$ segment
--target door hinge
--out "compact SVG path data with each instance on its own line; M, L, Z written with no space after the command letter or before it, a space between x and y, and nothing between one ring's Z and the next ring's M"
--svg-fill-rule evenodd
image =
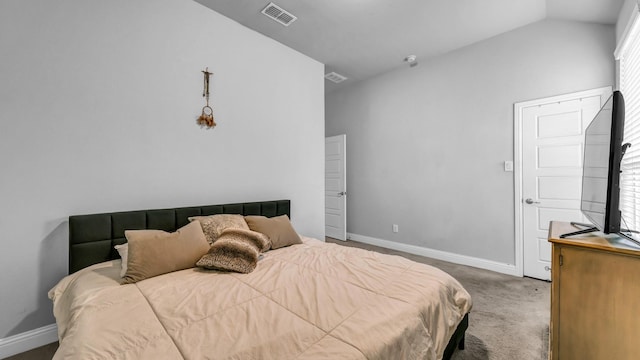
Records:
M561 253L559 256L559 265L562 266L563 264L563 256Z

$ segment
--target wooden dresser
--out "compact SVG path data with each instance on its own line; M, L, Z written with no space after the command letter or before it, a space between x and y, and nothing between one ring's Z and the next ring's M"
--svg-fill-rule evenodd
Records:
M640 247L625 239L612 234L605 237L591 234L582 235L561 239L559 235L579 230L568 223L562 222L551 222L549 233L549 240L552 244L552 282L551 295L550 358L564 360L578 359L583 360L640 359Z

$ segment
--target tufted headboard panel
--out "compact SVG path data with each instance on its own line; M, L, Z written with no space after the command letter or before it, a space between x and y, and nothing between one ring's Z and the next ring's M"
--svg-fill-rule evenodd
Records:
M124 230L147 229L157 229L172 232L188 223L188 217L221 214L259 215L271 217L287 214L290 218L290 200L269 201L213 205L165 209L144 210L72 216L69 217L69 274L91 265L120 258L113 246L127 242L124 235Z

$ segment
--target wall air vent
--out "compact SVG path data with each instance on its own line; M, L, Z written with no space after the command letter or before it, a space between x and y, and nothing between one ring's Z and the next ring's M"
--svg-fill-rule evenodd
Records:
M271 2L261 11L264 15L285 26L288 26L297 19L297 17Z
M326 79L335 83L339 83L347 79L348 78L335 72L331 72L326 74L325 75L325 79Z

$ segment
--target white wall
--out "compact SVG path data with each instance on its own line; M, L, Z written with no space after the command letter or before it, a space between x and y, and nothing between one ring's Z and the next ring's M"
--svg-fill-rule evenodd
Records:
M45 294L67 271L67 216L75 214L291 198L293 223L299 232L320 238L324 237L324 92L323 65L191 1L177 0L100 1L96 0L7 0L0 2L0 237L3 248L0 259L0 339L53 323L52 308ZM213 130L200 129L195 122L203 105L201 71L207 66L212 72L212 102L218 126Z
M631 18L632 12L634 11L634 7L638 4L638 0L624 0L623 4L620 11L616 25L616 39L619 41L628 25Z
M503 171L503 160L513 160L513 104L518 102L614 84L614 60L615 35L613 26L545 20L420 63L415 69L404 66L395 71L328 94L326 101L326 136L347 133L348 232L375 238L508 264L515 264L514 215L514 173ZM392 233L393 223L399 224L399 233Z

